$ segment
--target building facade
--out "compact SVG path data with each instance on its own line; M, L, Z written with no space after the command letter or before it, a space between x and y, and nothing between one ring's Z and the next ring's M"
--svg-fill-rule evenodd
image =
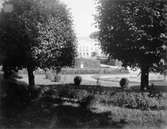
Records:
M81 37L83 38L79 38L78 41L77 50L78 54L78 58L94 58L98 56L101 56L102 54L102 50L101 52L100 46L97 41L94 40L89 38L90 37Z

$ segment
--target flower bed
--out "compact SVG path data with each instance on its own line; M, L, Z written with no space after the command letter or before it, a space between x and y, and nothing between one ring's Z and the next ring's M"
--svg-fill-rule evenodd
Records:
M131 126L126 126L131 128L133 127L132 125L136 125L136 127L141 127L139 128L143 129L148 126L149 127L158 127L157 124L161 124L164 125L167 123L166 119L167 115L167 94L163 92L162 96L158 97L150 97L148 92L144 92L144 93L132 91L129 90L125 91L119 88L110 88L110 90L103 88L102 88L101 92L100 90L95 88L96 87L76 87L73 85L59 85L61 86L51 88L43 94L50 97L52 100L49 104L52 108L52 105L56 103L59 100L54 100L55 98L59 98L61 102L59 103L69 102L73 103L77 103L79 105L78 108L86 110L84 109L88 109L87 111L91 111L93 113L97 114L102 113L106 113L107 111L107 115L103 121L107 123L108 124L125 124L127 125L132 124ZM49 99L48 98L46 102L48 102ZM91 91L93 90L94 92Z
M97 95L97 96L99 99L100 103L102 103L106 105L112 105L120 107L128 108L132 109L149 110L162 110L167 109L167 98L161 97L160 98L154 97L149 97L149 93L144 93L128 92L116 92L116 93L108 95Z
M150 94L149 92L141 93L143 92L139 92L129 91L131 90L124 91L119 88L112 89L114 90L109 90L107 91L103 89L104 90L97 89L94 87L92 87L92 90L88 88L88 91L87 89L83 87L85 89L81 89L81 87L69 86L63 86L57 89L54 89L54 92L51 94L56 94L56 96L63 98L67 98L76 99L80 101L81 100L89 96L94 96L95 100L95 101L99 101L96 103L100 103L104 105L110 105L118 107L128 108L130 109L149 110L163 110L167 109L167 97L164 92L164 94L157 97L158 96L150 96ZM91 91L93 90L94 92Z

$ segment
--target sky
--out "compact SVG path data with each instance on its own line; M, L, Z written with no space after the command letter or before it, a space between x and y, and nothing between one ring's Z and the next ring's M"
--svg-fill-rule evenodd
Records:
M95 31L97 31L97 29L95 27L95 23L94 16L92 15L96 14L95 4L95 0L59 0L66 4L70 11L72 15L73 20L73 24L74 30L76 34L77 38L86 38L84 37L88 38L91 33ZM2 0L0 0L0 7L1 5Z
M93 32L97 30L98 29L96 29L94 24L95 24L94 16L92 16L96 13L95 4L95 0L60 0L63 2L67 5L67 8L69 8L71 13L72 13L74 28L76 34L78 38L89 37L89 35Z
M2 0L0 0L0 10L2 6Z

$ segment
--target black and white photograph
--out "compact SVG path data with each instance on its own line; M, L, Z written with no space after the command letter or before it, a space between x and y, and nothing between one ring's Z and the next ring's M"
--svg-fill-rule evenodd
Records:
M167 129L167 0L0 0L0 129Z

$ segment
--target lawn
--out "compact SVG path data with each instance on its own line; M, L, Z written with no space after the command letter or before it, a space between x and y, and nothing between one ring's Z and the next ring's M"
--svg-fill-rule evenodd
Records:
M38 87L39 93L35 99L27 104L22 104L24 100L19 98L21 96L26 94L20 90L16 90L11 93L16 92L15 97L11 97L9 103L5 103L5 98L1 99L0 128L5 129L44 129L67 128L72 128L90 129L94 128L113 129L165 129L167 122L167 92L166 87L162 86L156 86L154 91L150 92L145 92L143 93L139 91L139 87L132 87L128 90L124 91L118 87L105 87L93 85L83 85L83 84L78 87L72 84L67 84L56 83L52 84L39 84ZM23 87L27 84L17 82L16 84L12 83L13 86L19 87ZM19 104L14 102L21 101Z

